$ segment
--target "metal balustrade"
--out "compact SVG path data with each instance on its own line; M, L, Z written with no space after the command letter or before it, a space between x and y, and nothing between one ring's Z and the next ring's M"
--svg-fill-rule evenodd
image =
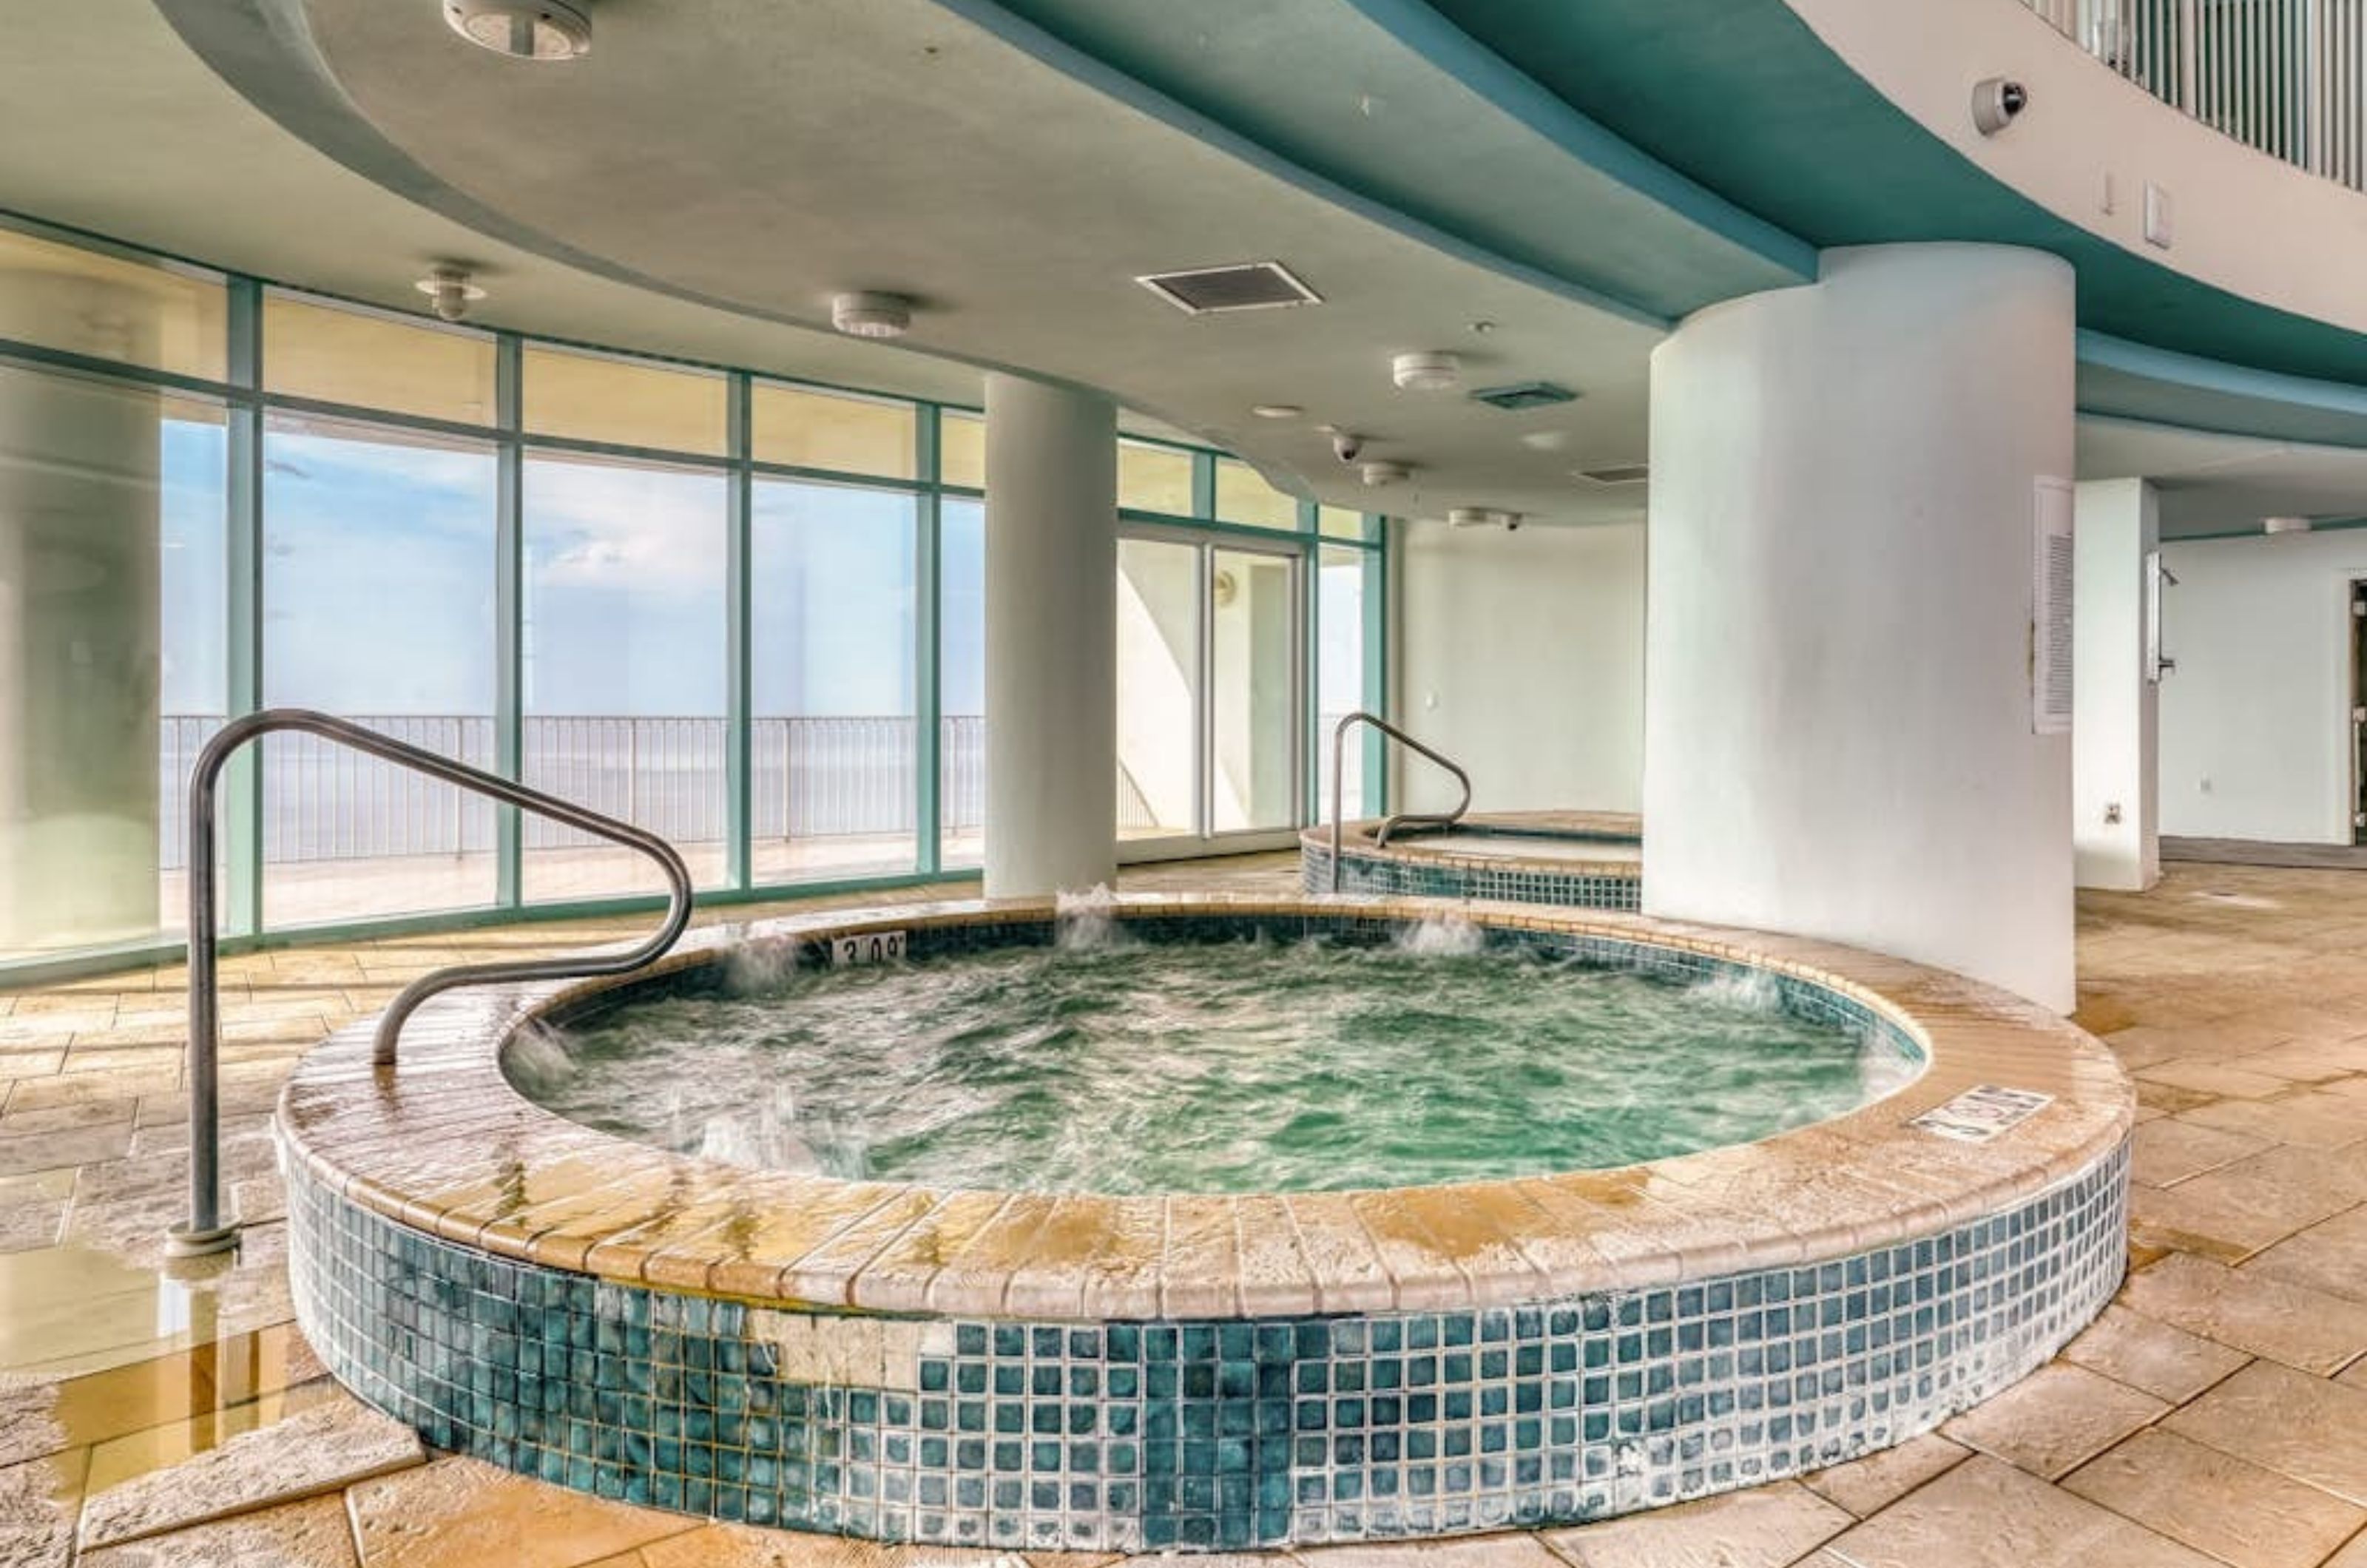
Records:
M2249 146L2355 189L2367 189L2367 0L2024 0L2031 9L2100 61L2168 104Z
M275 864L493 853L496 814L492 802L309 734L277 734L263 745L265 862ZM525 782L653 831L678 844L720 843L726 835L728 720L719 716L528 716L522 729ZM912 833L915 829L916 721L909 715L754 719L751 724L752 832L759 841ZM951 715L942 722L939 814L946 831L976 829L984 819L984 719ZM362 716L354 721L383 736L484 770L494 761L494 723L490 716ZM184 800L198 753L226 722L221 716L164 717L160 739L160 800ZM595 840L560 823L528 818L523 842L528 851L588 846ZM187 868L185 827L176 809L161 813L160 870Z

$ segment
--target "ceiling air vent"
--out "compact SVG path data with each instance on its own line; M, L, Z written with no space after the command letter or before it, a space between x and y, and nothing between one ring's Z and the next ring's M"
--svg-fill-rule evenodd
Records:
M1161 273L1139 276L1136 280L1188 314L1206 314L1321 303L1321 298L1279 262L1270 261Z
M1470 394L1473 400L1504 411L1518 411L1566 403L1575 400L1579 394L1569 389L1546 380L1479 389Z
M1575 477L1597 485L1614 486L1645 482L1648 477L1648 466L1644 464L1630 464L1574 470Z

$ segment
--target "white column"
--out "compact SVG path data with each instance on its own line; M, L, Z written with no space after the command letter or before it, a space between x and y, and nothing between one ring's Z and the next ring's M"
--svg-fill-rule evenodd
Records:
M1818 284L1720 304L1689 318L1654 355L1644 795L1644 902L1649 913L1835 939L1969 974L2065 1011L2074 1003L2069 735L2035 733L2033 675L2035 481L2073 472L2074 275L2057 257L2004 247L1934 243L1829 252Z
M987 378L985 667L987 780L985 890L989 897L1039 896L1108 883L1116 876L1116 428L1114 405L1104 398L1002 374Z
M0 371L0 949L64 947L137 939L155 932L158 917L160 401L156 394L57 375ZM56 340L61 323L80 322L94 335L93 351L120 355L153 312L135 292L63 274L0 274L0 333L17 321L42 327L14 335Z
M2073 786L2076 874L2079 886L2140 892L2159 880L2157 749L2158 693L2146 637L2152 558L2157 547L2157 500L2155 487L2140 478L2083 483L2077 488L2075 706Z

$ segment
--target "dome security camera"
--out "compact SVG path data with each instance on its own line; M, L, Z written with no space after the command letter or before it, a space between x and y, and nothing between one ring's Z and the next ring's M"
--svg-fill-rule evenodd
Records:
M1365 443L1363 437L1343 431L1333 433L1331 439L1332 448L1338 460L1344 464L1353 464L1363 453Z
M1975 124L1983 136L1994 136L2010 125L2028 107L2028 93L2022 84L2001 77L1990 77L1978 82L1973 89L1971 107Z

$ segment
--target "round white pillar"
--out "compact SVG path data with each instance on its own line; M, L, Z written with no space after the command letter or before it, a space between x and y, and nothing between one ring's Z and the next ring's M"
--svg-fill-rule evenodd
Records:
M987 766L986 893L990 897L1035 897L1108 884L1116 875L1116 424L1114 405L1105 398L1005 375L989 375L986 390L985 694Z
M2074 473L2073 271L2054 255L2006 247L1930 243L1828 252L1818 284L1720 304L1689 318L1653 361L1643 897L1648 913L1824 937L1960 971L2067 1012L2074 1003L2070 736L2035 732L2033 680L2036 481Z
M0 371L0 949L59 948L139 939L158 926L160 397L153 391L27 370ZM153 308L135 292L66 274L0 274L0 332L12 321L37 321L43 330L13 334L55 340L60 323L83 322L97 353L123 355L126 339L149 331Z

